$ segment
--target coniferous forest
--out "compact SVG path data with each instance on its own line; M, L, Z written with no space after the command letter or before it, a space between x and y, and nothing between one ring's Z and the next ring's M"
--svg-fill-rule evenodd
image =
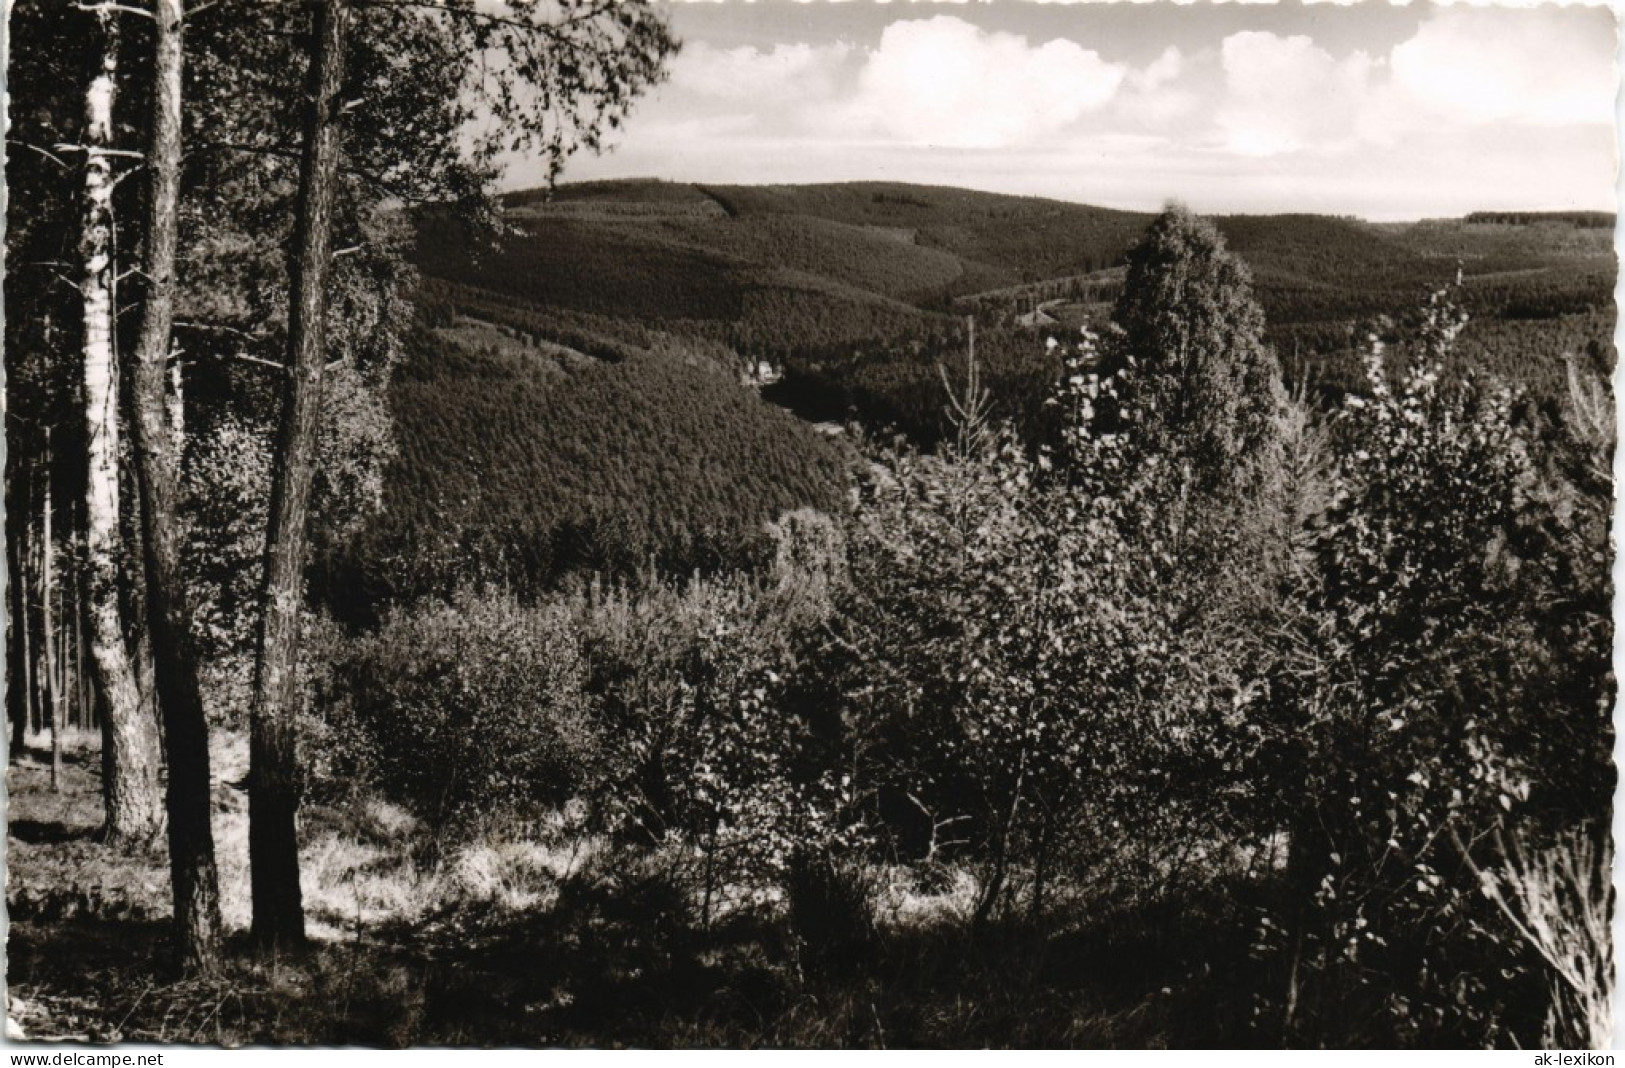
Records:
M517 152L557 178L663 82L680 45L661 6L615 1L13 2L9 19L5 329L8 1026L14 1039L228 1045L782 1047L1594 1047L1611 1042L1613 715L1614 218L1603 213L1492 211L1405 224L1300 214L1199 217L883 181L760 187L627 179L501 192L502 165Z

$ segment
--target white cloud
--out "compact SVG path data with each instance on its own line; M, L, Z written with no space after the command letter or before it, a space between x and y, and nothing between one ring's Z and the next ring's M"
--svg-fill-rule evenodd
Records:
M1606 205L1613 186L1613 41L1605 15L1546 7L1535 11L1436 8L1418 12L1410 38L1369 52L1352 51L1315 27L1305 37L1255 32L1185 38L1156 55L1099 54L1088 38L1048 40L980 29L978 12L934 13L893 0L894 20L871 45L783 43L731 48L693 41L673 64L671 81L640 108L615 157L571 163L573 175L657 174L711 181L807 181L892 177L1153 207L1168 195L1210 201L1213 209L1366 211L1390 217L1493 207Z
M671 86L713 99L748 101L794 96L802 99L828 96L836 91L841 67L851 49L844 43L816 47L805 43L781 43L766 51L747 46L730 49L715 48L702 41L685 47L671 64Z
M1226 37L1220 49L1227 93L1215 119L1229 148L1243 155L1273 155L1324 146L1342 139L1358 125L1360 111L1369 96L1372 60L1361 51L1339 60L1304 36L1281 37L1272 33L1248 31Z
M1448 11L1437 14L1422 25L1415 36L1393 49L1391 60L1394 84L1413 100L1440 116L1475 123L1514 121L1542 124L1612 123L1614 112L1613 49L1600 47L1593 26L1569 20L1533 20L1528 13L1508 11Z
M1151 92L1177 79L1184 68L1183 56L1177 46L1169 45L1160 56L1144 69L1130 74L1129 81L1134 89L1144 92Z
M1128 70L1069 40L1056 39L1036 46L1020 35L988 33L954 16L940 16L927 20L901 21L890 24L859 74L856 96L831 117L843 125L895 139L903 143L960 148L1001 148L1057 132L1090 112L1099 110L1112 99Z
M1465 130L1495 127L1507 136L1520 126L1613 125L1615 84L1610 42L1597 39L1596 22L1581 22L1541 12L1456 10L1433 12L1410 38L1378 57L1357 51L1338 58L1307 37L1248 32L1228 36L1220 46L1225 88L1214 115L1219 141L1237 155L1270 156L1305 151L1338 151L1374 146L1388 147Z

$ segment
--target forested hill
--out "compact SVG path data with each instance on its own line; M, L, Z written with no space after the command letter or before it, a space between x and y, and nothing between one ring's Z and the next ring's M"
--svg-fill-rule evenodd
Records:
M894 183L740 187L631 180L564 185L553 191L512 192L504 199L514 232L496 249L472 248L464 231L431 212L419 217L418 263L427 275L503 295L506 299L636 321L770 355L846 348L945 333L951 317L975 310L986 322L1030 312L1034 304L1109 302L1121 256L1147 225L1151 216L1052 200ZM1355 322L1413 307L1419 293L1464 272L1468 308L1483 319L1548 319L1611 306L1614 265L1611 232L1595 214L1483 213L1460 219L1377 225L1346 217L1303 215L1228 216L1215 220L1231 247L1250 264L1277 344L1319 351L1335 348Z
M928 447L944 432L939 366L963 359L965 315L975 314L978 347L998 411L1032 432L1057 369L1042 336L1104 319L1122 283L1121 256L1143 233L1152 216L1043 199L891 183L741 187L640 180L573 184L505 195L506 234L494 242L464 228L449 212L418 211L419 303L432 326L395 390L404 447L386 511L368 546L367 584L416 586L440 550L421 542L425 531L478 533L477 555L509 579L545 578L581 568L623 571L655 561L679 570L741 552L778 510L833 501L843 480L833 445L805 423L857 421L878 432L892 427ZM1426 292L1462 274L1471 322L1457 349L1457 364L1488 371L1550 402L1563 391L1568 353L1604 369L1612 359L1614 257L1610 231L1591 215L1492 214L1400 225L1316 215L1229 216L1215 219L1229 246L1249 264L1285 373L1333 396L1362 382L1358 348L1371 331L1393 331ZM765 360L770 368L761 398L740 383ZM572 456L570 483L552 457ZM379 570L386 559L402 573L390 579Z
M561 316L589 323L592 336L650 330L701 347L736 367L768 359L780 379L770 397L808 419L858 420L874 428L894 426L927 445L940 430L937 363L964 353L964 317L974 314L980 341L1005 367L1004 410L1032 412L1055 369L1043 358L1041 336L1104 320L1122 284L1121 257L1151 221L1149 215L1044 199L891 182L785 186L706 186L645 179L571 184L505 195L508 234L494 244L477 240L445 213L425 209L418 214L416 259L427 280L424 297L444 320L467 315L540 340L560 340ZM1501 213L1389 225L1318 214L1242 215L1214 219L1230 247L1248 263L1285 373L1333 396L1362 383L1359 350L1372 330L1390 335L1426 294L1462 274L1462 301L1473 318L1458 350L1459 361L1550 399L1564 389L1565 355L1580 355L1601 369L1612 360L1614 256L1608 217L1594 213Z
M468 316L414 333L391 390L399 454L387 473L382 512L321 569L332 602L364 615L378 602L449 590L471 576L520 592L534 592L574 572L621 578L648 572L679 574L749 565L764 553L766 524L798 508L834 509L845 496L850 449L762 399L717 360L717 350L650 331L625 330L591 316L532 316L524 330Z

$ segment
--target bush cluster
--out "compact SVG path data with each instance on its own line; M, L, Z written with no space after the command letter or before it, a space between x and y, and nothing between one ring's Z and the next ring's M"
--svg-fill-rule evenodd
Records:
M463 593L447 603L393 613L375 632L344 646L325 683L328 728L343 744L347 766L333 767L333 773L359 777L443 828L463 831L539 816L545 807L562 805L593 783L602 741L593 728L586 691L586 664L568 614L556 607L528 608L502 596Z
M1152 915L1239 888L1255 907L1254 1038L1291 1044L1527 1044L1595 1033L1608 982L1596 919L1609 851L1592 843L1611 790L1607 523L1613 438L1604 385L1575 363L1560 422L1537 433L1517 418L1515 397L1446 370L1466 316L1448 292L1429 300L1399 361L1371 345L1364 388L1330 414L1283 394L1246 273L1211 226L1174 210L1135 249L1112 329L1047 355L1059 364L1041 419L1020 431L997 418L978 362L952 374L942 436L933 452L873 441L849 508L789 513L765 534L771 549L753 572L613 584L516 600L491 589L401 609L339 659L328 677L330 720L355 739L356 770L437 823L462 827L578 799L600 831L685 867L702 924L747 905L784 909L808 977L851 966L875 935L875 871L965 878L969 925L1049 931L1078 916Z

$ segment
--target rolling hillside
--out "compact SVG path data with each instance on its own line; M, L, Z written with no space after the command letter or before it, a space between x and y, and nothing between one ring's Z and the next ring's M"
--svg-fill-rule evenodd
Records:
M508 195L508 215L516 231L495 251L475 256L455 228L429 214L420 224L419 262L426 274L531 303L637 321L779 357L946 333L945 313L1012 318L1035 302L1092 289L1086 299L1110 300L1115 266L1151 216L1049 200L891 183L743 187L628 181L589 183ZM1314 215L1230 216L1216 220L1232 248L1248 260L1276 339L1318 352L1335 349L1358 320L1405 312L1423 292L1464 272L1469 305L1483 319L1546 319L1610 305L1614 270L1611 230L1594 219L1557 214L1382 224Z
M1105 318L1121 284L1120 259L1152 217L1036 198L884 183L722 188L651 180L570 185L506 196L507 234L495 245L475 241L448 215L427 211L417 216L423 311L434 328L396 389L406 441L389 518L367 551L410 572L428 570L436 553L463 538L482 567L534 579L584 568L624 570L653 559L680 570L742 548L775 510L836 500L843 477L836 447L805 424L855 420L876 431L893 428L928 446L943 432L939 366L957 367L965 348L965 315L975 313L979 350L999 410L1029 429L1043 417L1042 398L1057 368L1041 337ZM1371 329L1388 330L1460 269L1474 319L1460 345L1459 365L1489 372L1548 400L1563 388L1565 353L1606 366L1612 361L1613 234L1602 218L1530 215L1380 225L1324 215L1226 216L1215 222L1249 264L1286 372L1330 394L1362 387L1356 348ZM757 397L739 378L766 358L776 379ZM439 548L401 542L405 530L446 532ZM555 458L570 457L571 483L556 475ZM373 563L366 582L388 582Z
M833 508L845 497L849 449L741 386L736 369L720 365L716 347L580 316L552 316L532 311L524 329L463 314L418 332L391 389L399 453L386 475L383 510L364 531L318 569L330 601L361 620L380 602L430 593L448 593L463 581L486 581L521 594L537 592L575 574L592 573L625 579L653 568L666 575L748 563L760 556L765 523L800 507Z

